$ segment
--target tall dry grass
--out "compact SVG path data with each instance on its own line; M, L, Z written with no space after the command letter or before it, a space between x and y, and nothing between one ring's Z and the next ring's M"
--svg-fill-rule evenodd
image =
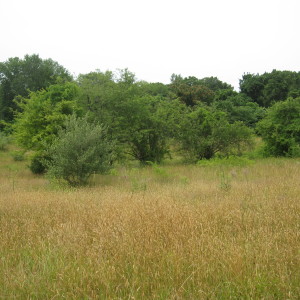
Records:
M265 160L250 166L238 167L223 167L175 166L139 169L120 169L113 175L94 178L95 186L78 190L63 190L54 188L44 179L32 176L23 169L17 170L14 179L8 176L9 171L2 168L0 178L0 299L299 299L300 259L300 241L299 237L300 221L300 183L299 160Z

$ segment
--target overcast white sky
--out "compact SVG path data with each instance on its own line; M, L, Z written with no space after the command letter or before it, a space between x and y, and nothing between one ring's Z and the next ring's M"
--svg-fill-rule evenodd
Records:
M135 73L138 79L154 82L168 83L172 73L201 78L214 75L238 88L238 81L244 73L261 73L272 71L271 69L300 71L300 0L145 0L9 0L0 0L0 61L5 61L10 57L22 57L26 54L38 54L43 58L51 58L64 66L73 74L86 73L99 69L103 71L108 69L113 71L119 68L126 68Z

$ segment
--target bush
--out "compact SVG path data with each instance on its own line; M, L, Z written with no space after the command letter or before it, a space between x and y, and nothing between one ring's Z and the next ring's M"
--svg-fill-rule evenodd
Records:
M275 104L269 109L265 118L258 123L257 130L261 135L265 143L265 153L269 156L281 156L296 157L300 156L300 97L294 99L290 98L285 101L279 102Z
M13 156L14 161L24 161L25 159L25 152L23 151L13 151L11 154L12 158Z
M30 169L33 174L42 174L46 173L47 169L47 162L49 159L50 158L46 155L47 154L42 152L38 152L32 157L31 162L31 163L29 166Z
M197 161L203 159L212 159L217 153L225 156L234 155L241 155L244 150L250 149L253 143L252 131L241 122L236 122L232 124L228 122L226 114L223 112L210 110L209 108L199 106L187 113L182 119L178 137L183 153L192 161Z
M113 124L116 135L123 145L129 149L128 153L143 165L145 165L149 162L156 163L160 163L169 152L168 142L168 131L169 131L167 118L168 102L162 102L159 97L144 96L146 97L135 97L127 101L122 102L119 107L115 111L115 124Z
M89 123L86 117L82 118L78 118L72 116L66 121L65 128L59 131L58 136L50 147L48 153L50 158L48 166L48 174L50 178L54 178L60 181L62 180L66 182L71 186L78 186L87 184L89 177L94 173L103 173L110 169L112 160L113 148L113 143L107 137L107 131L103 126Z

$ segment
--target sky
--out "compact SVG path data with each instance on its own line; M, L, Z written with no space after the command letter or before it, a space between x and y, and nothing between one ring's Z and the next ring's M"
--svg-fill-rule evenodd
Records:
M42 59L50 58L62 65L74 75L84 74L98 69L102 71L128 68L132 72L136 74L137 79L155 82L169 83L172 73L179 74L185 77L192 76L199 78L215 76L238 89L239 81L244 73L259 73L270 72L274 69L283 70L300 71L300 0L122 0L0 0L0 34L1 38L0 51L0 62L6 61L10 56L23 58L25 54L39 54Z

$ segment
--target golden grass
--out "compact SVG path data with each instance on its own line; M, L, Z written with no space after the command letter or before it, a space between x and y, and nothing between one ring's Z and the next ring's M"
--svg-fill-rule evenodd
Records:
M266 160L247 167L228 167L166 166L156 170L152 168L138 169L119 169L117 174L94 178L95 186L77 190L63 190L52 188L45 179L32 175L21 167L11 176L2 159L0 173L0 299L300 299L300 241L299 237L300 221L300 183L299 160Z

